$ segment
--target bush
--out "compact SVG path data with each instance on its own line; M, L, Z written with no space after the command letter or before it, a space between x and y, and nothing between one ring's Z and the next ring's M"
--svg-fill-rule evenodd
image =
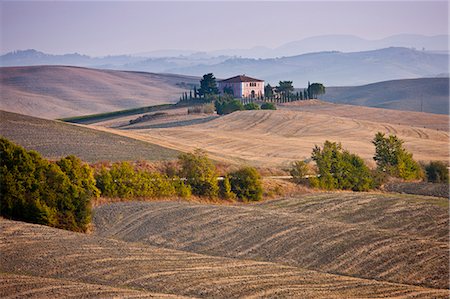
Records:
M191 186L193 194L201 196L216 197L218 194L219 189L217 180L217 176L215 167L204 151L198 149L191 153L181 154L179 157L179 162L181 166L180 177L186 178L187 184Z
M230 180L229 176L225 176L223 180L219 181L219 194L220 198L225 199L233 199L237 196L232 192Z
M298 184L305 182L307 180L305 177L310 172L309 167L307 163L303 161L295 161L292 166L290 170L290 174L293 178L293 181Z
M375 146L375 155L373 159L376 161L378 169L391 175L397 177L407 180L419 179L423 177L423 173L419 164L413 159L413 155L404 149L402 140L393 135L385 136L385 134L378 132L372 142Z
M90 202L91 198L98 195L98 191L93 182L93 173L90 167L82 164L78 158L72 156L62 159L56 163L51 163L41 157L37 152L27 151L4 138L0 138L0 214L7 218L26 221L74 231L86 231L90 222L91 213Z
M244 110L244 107L241 101L230 96L226 95L219 99L214 102L215 107L217 112L217 114L222 115L228 114L233 112L235 111Z
M260 108L263 110L277 110L276 105L273 103L266 102L262 104Z
M247 110L260 110L260 106L258 104L251 102L252 103L248 103L244 105L244 109Z
M196 106L188 108L188 114L198 114L202 113L207 114L213 114L215 111L215 107L212 103L208 103L200 106Z
M263 192L261 178L259 174L255 168L251 167L246 167L236 171L229 174L231 187L231 191L240 199L246 201L257 201L261 200Z
M342 149L341 144L325 141L323 149L317 146L313 149L312 158L316 163L319 171L319 178L310 179L311 186L329 190L338 189L358 191L366 191L373 188L373 180L369 168L365 165L363 160L358 156Z
M440 161L432 161L427 165L425 167L426 174L427 180L428 182L437 183L449 183L449 174L448 165Z

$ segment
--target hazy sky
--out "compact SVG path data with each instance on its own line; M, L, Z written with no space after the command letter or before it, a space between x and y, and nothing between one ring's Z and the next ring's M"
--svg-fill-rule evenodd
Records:
M222 2L216 1L191 2L187 1L170 2L142 1L138 2L112 1L91 2L87 1L55 2L25 1L1 1L1 53L19 49L35 49L49 53L59 54L76 52L89 55L130 54L162 49L190 49L204 51L228 48L248 48L256 46L276 47L288 42L312 36L334 34L350 34L369 39L377 39L397 34L410 33L428 35L448 34L448 1L376 1L341 1L321 2L291 1L287 2L275 1Z

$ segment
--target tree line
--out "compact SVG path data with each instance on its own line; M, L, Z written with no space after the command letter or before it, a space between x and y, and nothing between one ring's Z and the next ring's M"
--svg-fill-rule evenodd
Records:
M302 90L295 91L293 84L293 81L279 81L278 86L272 86L269 84L264 85L264 97L256 98L249 98L240 100L241 102L248 103L256 101L262 101L276 103L284 103L303 100L314 99L326 91L325 86L321 83L312 83L308 82L308 87ZM218 88L216 79L213 73L204 74L200 82L200 86L198 90L196 86L188 92L184 92L180 97L180 103L190 102L195 103L204 102L208 103L217 101L221 99L220 93ZM234 97L233 90L230 88L225 87L223 91L226 96L230 97Z
M83 232L88 229L91 219L91 199L101 196L129 199L134 198L146 198L177 197L188 198L192 195L211 198L236 199L243 201L256 201L261 199L263 192L261 178L257 170L251 167L245 167L227 174L219 182L217 169L204 151L198 150L192 153L181 154L178 158L178 168L169 167L160 173L137 169L127 162L117 162L108 167L102 167L96 171L90 166L74 156L69 156L54 162L43 159L36 151L28 151L4 138L0 138L0 215L7 218L41 224L64 229Z
M443 162L437 161L433 161L426 165L421 165L413 159L413 155L406 150L403 146L403 141L394 135L387 136L379 131L375 136L372 142L375 147L375 154L373 158L377 165L376 169L371 170L359 156L344 149L340 143L325 141L323 147L315 146L312 151L311 158L316 164L317 170L313 175L308 176L312 171L308 164L304 161L297 161L293 163L290 172L294 180L298 183L307 183L314 187L329 190L337 189L359 191L366 191L380 187L386 181L389 176L400 178L404 180L420 180L426 178L428 182L441 183L448 183L449 179L447 166Z

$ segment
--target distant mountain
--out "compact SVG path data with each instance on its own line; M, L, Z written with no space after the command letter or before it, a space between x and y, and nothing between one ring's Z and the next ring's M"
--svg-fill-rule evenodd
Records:
M392 47L402 47L420 50L448 52L448 47L449 35L426 36L410 34L401 34L377 40L369 40L351 35L329 35L312 37L288 43L274 49L271 53L272 57L291 56L306 53L328 51L353 52L366 51Z
M374 83L362 86L344 87L330 87L326 88L326 93L320 97L323 100L335 103L346 104L392 109L434 113L441 114L449 114L449 78L422 78L420 79L397 80Z
M200 76L206 73L213 72L217 78L224 78L241 74L246 74L261 78L270 83L276 83L281 80L292 80L297 87L305 86L308 81L323 82L326 86L359 85L388 80L427 77L445 76L449 73L448 66L449 56L448 52L415 50L410 48L392 47L360 52L340 52L336 51L320 52L266 59L219 55L224 53L217 52L213 55L203 52L199 52L173 57L143 57L123 55L119 56L93 57L79 54L53 55L47 54L34 50L16 51L0 56L0 66L56 65L67 65L94 68L151 72L156 73L175 73ZM356 44L357 38L347 36L348 44ZM285 46L283 51L288 52L292 49L300 49L299 46ZM255 50L264 52L268 48L259 48ZM382 41L395 43L396 38L392 37L390 41ZM338 37L332 36L338 40L343 40L342 36ZM406 41L405 36L399 40Z
M438 74L448 74L449 54L438 54L404 48L387 48L378 50L351 53L333 52L325 52L306 54L288 57L265 59L232 58L215 65L201 65L169 69L168 72L173 73L196 75L201 75L211 71L219 78L224 78L240 74L246 74L263 79L267 82L276 83L281 80L293 80L296 87L306 86L307 82L320 82L328 86L335 86L358 85L388 80L427 77L434 77Z

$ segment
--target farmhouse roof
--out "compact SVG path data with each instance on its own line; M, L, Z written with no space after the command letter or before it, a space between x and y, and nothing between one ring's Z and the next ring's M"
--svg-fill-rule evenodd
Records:
M233 83L250 82L264 82L264 80L257 79L249 77L244 75L240 75L236 76L223 80L219 81L221 82L226 83Z

